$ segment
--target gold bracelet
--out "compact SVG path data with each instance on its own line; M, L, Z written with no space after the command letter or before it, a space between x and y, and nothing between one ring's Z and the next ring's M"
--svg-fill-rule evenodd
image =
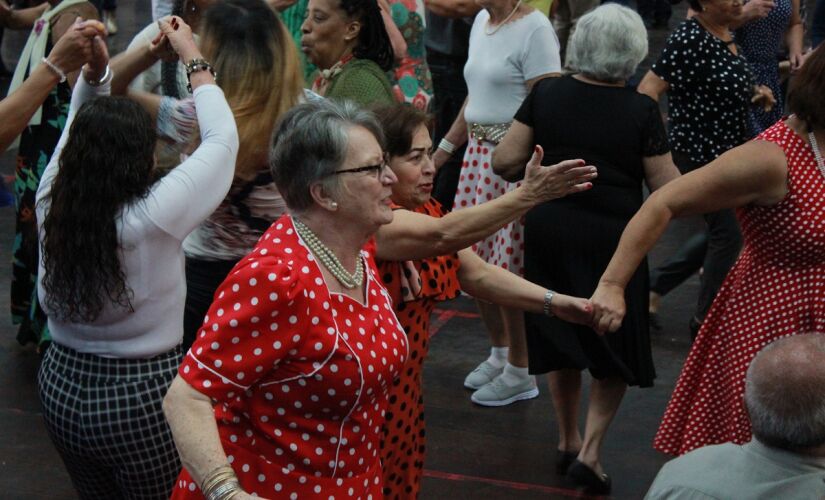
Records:
M201 490L204 496L208 497L211 491L215 489L219 484L231 479L237 480L235 473L231 466L227 465L221 466L214 469L204 477L201 486Z

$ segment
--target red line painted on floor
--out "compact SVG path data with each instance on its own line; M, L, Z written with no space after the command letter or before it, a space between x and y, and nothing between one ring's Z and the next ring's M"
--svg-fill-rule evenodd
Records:
M435 336L442 327L451 319L455 317L466 318L478 318L480 317L478 313L471 313L447 309L443 309L435 308L432 313L434 317L430 325L430 337Z
M424 476L439 479L464 482L478 482L511 489L525 491L531 491L543 493L559 495L572 498L591 499L606 498L599 496L593 496L585 494L573 489L517 482L451 473L426 469L422 472Z
M445 309L435 308L433 312L434 314L438 314L451 313L451 317L474 318L478 318L481 316L477 313L473 312L467 312L449 309Z

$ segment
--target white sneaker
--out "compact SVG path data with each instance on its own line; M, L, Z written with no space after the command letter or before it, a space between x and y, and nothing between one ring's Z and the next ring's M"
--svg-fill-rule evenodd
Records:
M534 376L529 376L515 386L509 386L500 375L473 393L471 397L472 402L479 405L491 407L505 406L517 401L536 398L539 393Z
M492 365L488 360L486 360L480 364L465 378L464 387L469 389L476 390L489 383L503 372L504 366L497 368Z

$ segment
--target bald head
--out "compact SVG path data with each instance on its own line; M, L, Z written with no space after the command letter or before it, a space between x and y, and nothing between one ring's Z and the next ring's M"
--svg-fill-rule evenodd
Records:
M779 448L797 451L805 451L825 445L825 334L806 334L787 337L777 340L758 353L748 369L746 381L745 402L750 418L754 436L765 444Z

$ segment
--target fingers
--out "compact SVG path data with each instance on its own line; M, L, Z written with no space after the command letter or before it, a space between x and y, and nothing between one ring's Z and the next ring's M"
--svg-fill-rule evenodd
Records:
M565 173L572 169L579 167L585 166L584 160L580 159L575 159L573 160L566 160L556 164L549 167L556 173Z

